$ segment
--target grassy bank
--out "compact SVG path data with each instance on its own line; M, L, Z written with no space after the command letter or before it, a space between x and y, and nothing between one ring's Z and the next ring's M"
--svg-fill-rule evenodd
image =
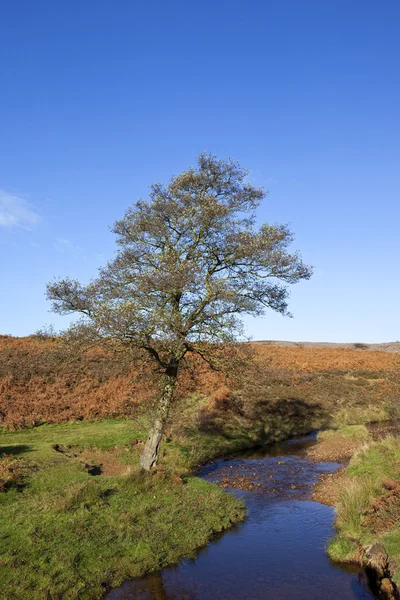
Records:
M337 517L335 525L338 533L329 544L328 553L333 560L344 562L358 560L360 547L365 547L373 543L381 543L392 560L398 565L394 573L394 580L398 583L400 579L400 438L388 437L380 441L366 443L365 447L354 455L346 471L347 483L340 493L337 503Z
M72 423L39 427L35 429L0 433L0 454L6 455L0 462L0 536L1 540L0 581L2 596L8 600L43 599L100 599L108 587L117 585L125 580L176 562L187 556L193 556L199 548L207 543L214 533L225 529L245 518L245 510L241 502L212 485L194 477L180 475L175 459L181 454L181 464L188 464L188 449L174 445L163 452L160 468L147 476L137 471L140 442L144 437L144 429L133 429L132 422L115 420L95 423Z

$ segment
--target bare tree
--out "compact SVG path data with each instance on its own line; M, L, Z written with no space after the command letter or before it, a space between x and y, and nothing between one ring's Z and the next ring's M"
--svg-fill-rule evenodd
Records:
M206 359L209 351L213 346L242 339L241 315L261 316L267 307L288 316L287 285L311 277L311 269L304 264L297 253L290 253L288 249L293 237L286 225L264 225L256 228L255 211L265 195L265 191L246 182L247 171L231 160L219 160L211 154L201 154L197 160L197 165L175 177L166 185L156 183L151 186L148 200L140 200L128 209L124 217L115 223L113 231L117 236L118 249L115 258L100 270L97 278L85 286L69 278L47 284L47 295L56 313L63 314L77 312L84 315L74 328L89 334L121 340L133 347L146 351L158 366L162 380L156 415L141 457L141 466L147 470L156 464L164 427L170 408L181 362L188 352L198 353Z

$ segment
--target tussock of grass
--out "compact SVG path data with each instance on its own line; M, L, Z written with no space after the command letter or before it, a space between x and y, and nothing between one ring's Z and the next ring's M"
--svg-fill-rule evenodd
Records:
M364 514L371 505L374 498L381 493L382 485L380 480L366 476L353 480L341 493L339 499L339 509L337 521L337 525L341 532L348 538L352 538L356 539L361 537L363 533L363 528L361 524Z

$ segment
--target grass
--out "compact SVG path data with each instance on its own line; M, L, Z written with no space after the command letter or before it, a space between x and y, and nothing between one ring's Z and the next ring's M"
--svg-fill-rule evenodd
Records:
M374 403L358 406L357 405L351 406L341 407L333 412L331 424L333 426L340 427L344 424L357 424L361 425L367 422L380 422L388 420L392 417L390 403L385 404L382 400L379 404Z
M322 441L336 436L340 436L346 439L353 440L362 440L366 441L370 439L370 435L367 428L363 425L348 425L335 429L333 429L322 431L318 434L318 439Z
M334 560L345 562L353 559L359 546L365 546L373 542L381 542L390 556L396 564L400 566L400 528L398 524L398 504L396 500L394 507L395 511L393 520L393 507L390 503L390 491L388 491L387 482L394 482L395 488L400 477L400 439L389 437L379 442L371 443L353 457L347 469L347 475L352 478L351 483L342 491L338 503L336 524L337 534L330 542L328 549L329 556ZM395 580L400 581L400 574L397 570L395 574ZM379 517L379 529L375 526L377 522Z
M348 474L359 477L364 475L380 481L385 478L400 478L400 439L389 436L380 442L369 445L364 451L359 453L354 456L349 466Z
M95 422L80 421L80 422L72 421L58 425L42 425L38 427L14 431L0 430L0 448L12 444L22 445L29 444L31 452L42 451L54 443L86 446L95 445L100 448L111 448L115 446L128 443L135 438L145 439L145 431L142 423L136 421L117 419L110 419L105 421Z
M357 546L355 542L339 535L338 535L330 542L329 549L329 555L331 559L337 562L353 562L357 552Z
M382 493L382 486L380 481L374 478L368 477L353 480L342 492L340 496L340 507L336 524L343 536L349 539L360 539L367 533L364 529L363 524L364 515L372 504L373 500Z
M212 536L244 518L245 510L241 502L218 488L195 477L179 477L171 465L178 448L163 453L162 468L150 474L142 474L137 469L138 451L127 443L134 438L143 439L144 431L134 428L131 422L115 420L95 423L73 423L39 427L35 429L0 433L0 452L14 456L24 468L25 475L18 486L12 486L0 495L0 585L3 597L11 600L40 599L100 599L108 587L118 585L125 580L177 562L186 556L193 556ZM127 466L126 475L94 477L88 474L79 458L79 450L107 451L116 447L121 461ZM73 455L57 452L51 447L56 443L72 449Z

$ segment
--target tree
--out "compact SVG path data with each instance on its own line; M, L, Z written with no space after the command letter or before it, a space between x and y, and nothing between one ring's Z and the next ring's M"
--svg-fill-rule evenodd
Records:
M239 340L242 336L241 315L260 316L268 308L288 316L287 285L311 277L311 268L303 264L299 254L287 251L293 237L286 225L264 225L256 227L255 210L266 195L263 189L246 183L247 171L231 160L219 160L211 154L201 154L197 160L197 168L192 168L172 178L167 185L156 183L150 187L149 200L138 200L113 227L118 246L116 257L100 270L97 278L85 286L68 278L47 284L47 297L53 302L53 310L60 314L80 312L83 316L74 329L97 336L121 340L130 347L144 350L157 365L162 380L156 415L141 457L141 467L147 470L156 464L164 427L174 395L180 365L188 352L197 353L206 359L212 349L223 343Z

